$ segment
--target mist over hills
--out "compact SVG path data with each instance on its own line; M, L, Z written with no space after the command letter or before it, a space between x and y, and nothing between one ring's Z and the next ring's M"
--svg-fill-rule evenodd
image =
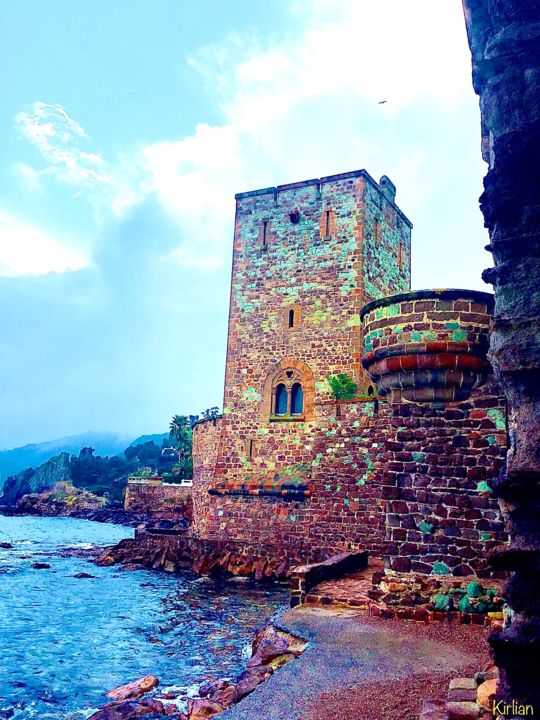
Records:
M160 445L163 439L168 437L168 433L142 435L137 437L109 432L90 432L37 443L29 444L19 447L0 451L0 491L7 477L18 473L29 467L37 467L52 457L62 452L78 455L81 449L86 446L94 447L96 455L107 456L122 455L125 449L132 445L141 444L153 440L156 444Z

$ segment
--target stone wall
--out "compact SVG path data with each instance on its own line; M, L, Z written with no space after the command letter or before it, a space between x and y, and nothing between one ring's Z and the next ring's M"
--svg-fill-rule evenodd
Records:
M455 575L488 574L487 554L507 538L500 511L491 491L504 462L507 440L505 403L500 390L494 383L486 357L494 297L482 292L451 289L447 290L424 290L401 294L371 302L362 311L364 323L364 355L362 363L390 404L393 432L385 453L387 466L385 495L388 499L386 552L390 567L403 572L450 573Z
M227 538L263 548L278 545L297 563L324 560L331 554L360 549L368 549L380 552L385 533L385 503L381 498L383 451L388 423L386 404L375 414L375 401L342 401L323 404L318 408L319 424L308 448L302 448L306 465L300 469L298 477L291 475L273 480L246 478L245 482L218 483L202 471L194 479L194 500L195 514L193 534L216 542ZM205 425L194 428L195 457L205 455L204 446L216 438ZM276 447L281 436L276 433ZM281 445L278 452L287 452Z
M263 555L281 547L292 563L317 562L337 553L364 549L387 557L389 567L405 571L487 575L487 552L507 539L497 502L490 497L490 486L503 463L506 441L504 406L493 383L475 391L468 401L441 407L411 403L391 409L385 401L330 402L317 408L320 419L300 482L295 485L290 476L287 483L248 479L244 483L216 484L210 471L195 478L195 517L193 534L218 543L225 538L249 545ZM211 442L219 442L216 431L206 424L195 428L194 443L197 455L212 456Z
M191 520L192 516L192 487L152 481L142 482L138 480L128 482L125 495L124 507L126 511L136 514L149 514L155 519L167 519L176 520L180 518Z
M386 521L388 542L386 551L390 567L401 571L489 575L488 553L508 539L497 502L490 491L503 465L506 449L505 406L497 387L492 383L473 393L468 401L436 407L432 404L404 404L392 407L395 434L387 449L387 487L384 493L389 499Z

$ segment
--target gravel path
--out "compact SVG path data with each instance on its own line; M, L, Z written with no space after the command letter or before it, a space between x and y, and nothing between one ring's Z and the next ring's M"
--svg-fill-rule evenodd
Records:
M308 639L311 643L301 657L285 666L240 703L220 716L224 720L410 720L417 719L421 700L443 697L447 689L447 679L456 675L471 673L488 663L486 639L489 631L481 627L389 621L366 617L353 611L328 610L316 608L299 608L287 613L280 619L284 629Z

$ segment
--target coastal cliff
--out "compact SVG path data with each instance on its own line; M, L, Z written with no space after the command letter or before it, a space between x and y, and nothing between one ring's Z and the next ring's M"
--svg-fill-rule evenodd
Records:
M0 498L0 505L15 506L19 500L25 495L39 493L50 490L59 483L66 482L71 483L72 479L70 457L69 453L63 452L46 461L36 469L28 468L17 474L8 478L4 485L3 494Z

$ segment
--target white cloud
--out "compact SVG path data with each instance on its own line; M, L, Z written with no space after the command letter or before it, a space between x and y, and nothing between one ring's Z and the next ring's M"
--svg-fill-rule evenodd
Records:
M87 259L77 254L65 244L60 243L54 238L35 227L24 223L10 215L0 211L0 276L42 275L52 272L62 272L79 269L87 264Z
M79 147L80 141L88 141L89 137L84 130L67 112L61 105L35 102L29 112L20 112L15 117L15 126L20 135L36 146L51 169L54 169L61 179L75 185L88 184L108 184L112 182L105 171L103 159L97 154L86 152Z
M106 162L99 154L81 150L80 144L89 140L86 132L61 106L36 103L31 113L19 113L16 123L21 133L30 140L61 179L82 188L93 202L119 218L152 193L178 226L179 244L167 259L188 267L211 270L223 264L230 254L235 192L365 167L373 176L388 173L398 185L398 199L406 213L424 212L437 192L449 192L460 182L450 137L464 98L470 98L470 64L461 9L455 0L386 0L380 3L364 0L302 0L291 5L291 24L283 36L264 45L253 33L245 37L233 34L217 45L203 48L190 62L223 114L221 125L199 124L191 136L128 149L121 158ZM446 165L444 174L436 168Z
M218 266L228 256L232 235L234 192L364 167L374 174L390 173L398 185L398 192L408 187L408 201L420 207L433 190L428 177L441 159L433 139L423 138L423 128L440 123L441 137L464 96L471 95L469 59L461 10L454 0L424 0L372 2L365 0L306 0L293 6L295 16L302 19L300 30L291 29L282 39L263 48L258 38L233 35L214 47L205 47L190 61L224 113L222 126L199 125L191 137L145 147L142 165L148 178L145 191L155 192L167 213L175 218L182 230L183 244L173 256L179 263L190 266L205 265Z

